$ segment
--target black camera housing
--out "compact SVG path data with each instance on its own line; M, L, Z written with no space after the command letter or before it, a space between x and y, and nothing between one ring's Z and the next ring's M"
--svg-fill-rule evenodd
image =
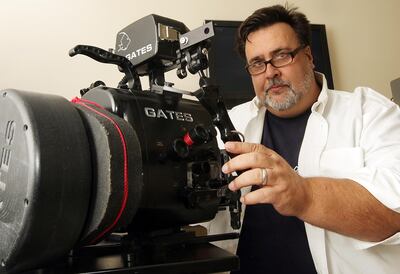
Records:
M240 227L240 194L231 192L226 188L231 178L221 172L221 166L229 157L218 148L216 126L223 141L241 141L240 136L234 129L217 88L209 85L203 71L207 66L207 42L214 34L209 24L190 32L181 22L150 14L118 33L115 54L95 47L80 45L70 51L71 56L82 54L101 62L116 65L125 75L116 88L109 87L100 81L81 91L82 97L69 101L59 96L8 89L0 92L0 137L1 160L0 165L0 273L14 273L35 269L53 271L51 265L58 259L62 261L60 270L73 274L82 260L80 254L119 235L119 252L129 264L132 255L148 254L148 247L152 246L150 254L160 256L154 249L154 242L162 238L163 245L172 241L175 247L194 242L192 237L181 233L184 226L211 220L222 207L228 208L233 216L231 224L235 229ZM194 92L187 92L176 89L164 80L164 72L176 68L179 77L185 77L187 70L200 75L200 89ZM139 76L149 76L150 89L143 92ZM230 267L237 264L237 258L228 256ZM183 98L183 93L191 96L196 100ZM202 245L211 238L202 238ZM218 257L213 249L210 255ZM219 265L220 272L227 268Z

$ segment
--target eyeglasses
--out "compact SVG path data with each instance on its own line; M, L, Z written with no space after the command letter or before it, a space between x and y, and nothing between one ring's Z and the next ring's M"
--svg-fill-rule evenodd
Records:
M288 52L280 52L272 57L270 60L261 61L261 60L256 61L250 64L246 65L246 69L250 75L254 76L265 72L268 64L272 64L271 65L276 68L280 68L283 67L292 63L294 58L299 51L305 47L306 46L302 45L292 51Z

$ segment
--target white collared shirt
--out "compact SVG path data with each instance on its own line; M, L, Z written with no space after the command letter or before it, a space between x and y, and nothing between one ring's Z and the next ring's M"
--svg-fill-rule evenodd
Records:
M348 178L357 182L365 188L376 198L387 207L400 213L400 108L385 97L368 88L360 87L351 92L328 90L325 78L322 74L316 73L317 78L322 84L322 89L318 99L313 105L311 110L299 156L298 169L299 174L305 177L322 176L336 178ZM312 256L318 273L400 273L400 232L379 243L364 242L345 236L305 223L307 236ZM237 130L243 133L247 142L260 143L262 135L265 112L265 107L259 105L258 99L255 98L250 102L237 106L230 111L230 116ZM232 231L229 226L229 214L226 210L218 213L215 219L206 225L210 234ZM238 241L228 241L219 245L234 252ZM250 187L243 191L248 192Z

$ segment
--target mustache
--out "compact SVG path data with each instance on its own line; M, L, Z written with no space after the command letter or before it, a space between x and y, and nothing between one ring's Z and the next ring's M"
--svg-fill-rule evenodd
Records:
M268 85L265 90L266 93L268 93L271 88L275 86L283 86L285 85L289 87L290 89L291 87L291 83L288 81L283 80L278 78L272 78L272 79L268 84Z

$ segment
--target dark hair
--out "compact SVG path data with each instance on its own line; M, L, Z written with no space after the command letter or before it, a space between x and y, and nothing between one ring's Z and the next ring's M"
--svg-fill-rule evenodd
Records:
M310 45L311 36L310 23L309 21L303 13L298 12L296 7L289 7L286 3L285 7L281 5L276 5L259 9L257 10L244 21L238 29L237 42L237 49L240 55L245 59L245 44L250 34L264 27L270 26L276 23L286 23L293 28L301 45L306 46Z

